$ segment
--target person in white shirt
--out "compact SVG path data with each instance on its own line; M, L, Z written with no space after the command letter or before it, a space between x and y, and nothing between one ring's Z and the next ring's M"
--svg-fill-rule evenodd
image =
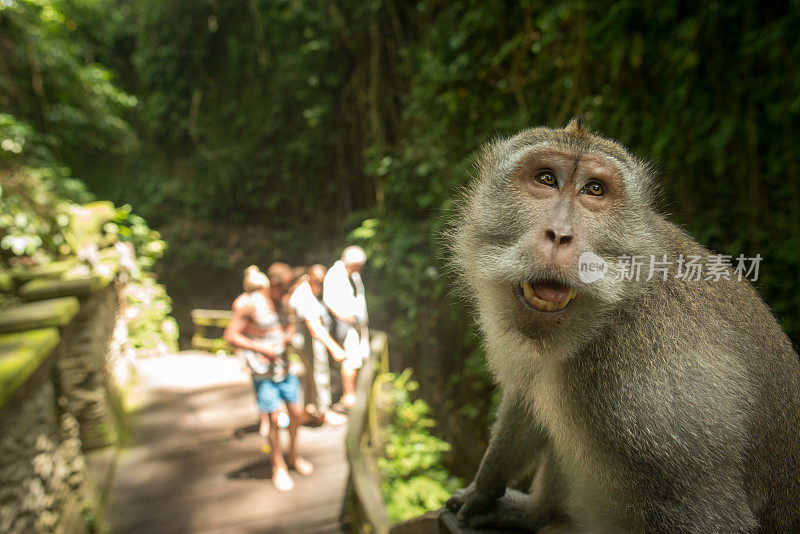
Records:
M341 366L343 393L341 404L347 408L355 402L355 383L357 372L369 354L369 343L367 326L368 322L367 310L364 292L364 287L359 274L366 261L366 255L363 249L357 246L350 246L345 249L340 260L334 263L325 276L323 283L323 300L335 318L335 338L341 342L346 354Z
M328 424L342 424L347 421L345 417L330 410L332 402L328 353L339 363L347 357L344 349L334 340L330 333L332 319L327 307L322 301L323 281L327 271L323 265L316 264L309 268L289 297L289 305L297 312L297 318L306 325L306 339L303 347L307 366L311 367L311 382L305 392L306 411Z

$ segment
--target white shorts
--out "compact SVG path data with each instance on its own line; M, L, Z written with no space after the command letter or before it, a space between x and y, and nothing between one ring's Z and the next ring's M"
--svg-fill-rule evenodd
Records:
M349 327L345 335L343 345L346 355L345 359L342 362L343 369L350 370L360 369L369 354L369 344L367 336L359 336L359 330L353 327Z

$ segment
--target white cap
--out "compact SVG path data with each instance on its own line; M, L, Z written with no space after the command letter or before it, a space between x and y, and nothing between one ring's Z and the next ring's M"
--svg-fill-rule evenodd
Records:
M346 264L358 264L363 265L366 261L366 253L361 247L353 245L355 246L350 246L345 249L342 255L342 261Z

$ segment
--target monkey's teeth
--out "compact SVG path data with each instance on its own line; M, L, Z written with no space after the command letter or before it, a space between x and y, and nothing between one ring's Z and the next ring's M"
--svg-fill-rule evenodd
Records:
M528 281L524 281L521 285L522 285L522 289L525 297L528 301L530 301L535 298L535 294L533 289L531 285Z
M566 299L560 302L553 302L544 300L537 297L533 288L528 281L523 281L521 284L522 291L525 298L534 308L540 311L545 311L549 312L563 310L575 297L577 292L574 287L570 287Z

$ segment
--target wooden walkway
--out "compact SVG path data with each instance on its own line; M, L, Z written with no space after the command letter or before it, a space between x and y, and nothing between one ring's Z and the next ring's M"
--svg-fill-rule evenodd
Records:
M135 391L132 440L121 455L111 492L107 518L113 533L341 533L339 521L348 473L344 452L345 427L300 428L299 453L314 464L315 472L307 478L293 472L295 490L284 494L274 489L267 455L260 451L261 438L257 435L257 413L251 384L231 358L219 358L201 353L182 353L136 362L140 384Z

